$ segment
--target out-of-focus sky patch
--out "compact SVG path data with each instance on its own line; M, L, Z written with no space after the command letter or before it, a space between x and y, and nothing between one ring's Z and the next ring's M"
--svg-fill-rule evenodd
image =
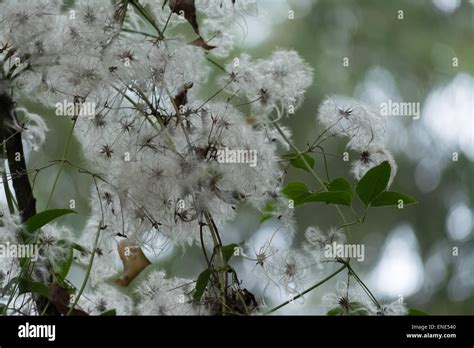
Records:
M446 221L446 225L448 234L451 240L458 241L464 240L468 238L472 232L473 222L473 213L471 209L464 203L458 203L450 208L448 214Z
M451 250L448 245L447 241L443 240L436 243L428 252L424 266L425 274L425 279L422 298L425 302L429 301L430 296L443 284L448 274L448 267L450 260L447 251Z
M253 48L265 42L272 34L273 27L289 19L289 11L293 11L294 19L296 20L304 17L311 12L311 9L315 2L311 0L258 0L258 15L251 13L242 14L245 19L245 28L236 28L238 34L244 48Z
M433 3L435 7L441 11L446 13L448 14L452 13L458 8L461 3L461 0L433 0Z
M379 66L374 66L366 74L365 78L356 88L354 95L361 100L375 106L380 106L380 104L386 102L390 99L393 101L400 101L402 100L394 78L392 73L383 67Z
M423 264L419 252L418 243L412 227L406 223L398 226L390 233L385 242L383 248L379 261L372 272L369 277L369 283L375 290L376 294L392 298L397 298L400 296L407 297L417 292L423 283Z
M415 120L411 117L389 117L388 122L389 138L396 151L405 151L409 158L415 161L429 158L426 162L422 161L417 169L419 175L424 176L427 167L439 172L443 163L437 161L431 157L439 157L440 149L451 151L459 150L474 161L474 145L473 141L474 127L473 109L474 91L474 78L467 74L462 73L446 84L433 89L421 106L422 111L421 120ZM377 107L389 100L393 102L418 102L414 100L403 100L391 72L382 67L374 67L368 71L363 81L356 87L354 96ZM439 173L432 173L424 186L419 188L425 192L429 192L437 187L436 183L439 179ZM406 151L407 139L405 135L407 130L410 141L409 148L415 151ZM451 158L445 150L445 160ZM418 176L417 182L422 182L424 178Z
M448 83L434 89L428 96L422 105L422 123L420 126L430 131L433 138L437 143L442 143L454 151L457 149L461 150L470 160L474 160L474 145L473 141L474 127L473 109L474 91L474 78L467 74L461 73Z
M441 165L439 159L429 158L422 158L416 166L415 171L415 182L419 190L423 193L428 193L432 192L437 189L440 183L441 177Z
M466 254L462 258L458 256L456 257L455 270L454 274L451 279L448 286L448 296L450 300L455 301L463 301L471 296L474 289L474 269L472 266L474 263L474 252L470 251L466 249L461 249L461 252L465 250Z

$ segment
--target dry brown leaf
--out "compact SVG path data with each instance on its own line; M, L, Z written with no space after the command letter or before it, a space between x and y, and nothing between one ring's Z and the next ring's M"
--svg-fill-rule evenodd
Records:
M128 286L139 273L151 263L144 254L142 250L139 246L130 244L128 240L124 239L118 243L118 249L119 255L123 263L124 272L120 278L116 280L116 284L123 286Z
M51 283L49 286L49 293L50 303L62 314L66 316L70 309L69 304L71 303L70 298L70 294L68 290L62 287L56 283ZM69 315L78 316L87 316L87 313L79 309L74 308Z
M187 82L189 83L184 84L177 94L173 99L173 102L176 108L179 110L181 106L186 105L187 103L187 91L193 87L193 83L191 82Z
M190 23L194 30L196 34L200 35L196 15L195 0L169 0L169 6L172 12L180 15L184 15L185 19Z
M202 48L206 50L211 50L217 47L215 46L209 45L202 37L198 37L198 38L191 42L191 45L194 45Z

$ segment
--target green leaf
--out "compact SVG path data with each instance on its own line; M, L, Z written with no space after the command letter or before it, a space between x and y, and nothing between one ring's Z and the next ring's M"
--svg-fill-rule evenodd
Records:
M304 198L303 203L314 202L322 202L330 204L336 204L350 206L351 204L351 196L347 192L343 191L328 191L330 192L325 192L313 193L308 195Z
M333 180L328 186L328 190L331 191L343 191L348 193L351 197L352 199L353 194L352 187L351 189L351 184L344 178L340 177Z
M84 247L77 243L71 243L71 247L76 250L77 250L82 253L87 254L91 253Z
M39 282L34 281L22 280L19 285L19 294L30 293L36 293L41 295L45 297L49 297L49 291L48 287L44 284Z
M305 184L301 182L290 182L285 186L283 190L283 194L290 199L294 201L294 206L300 205L304 203L306 198L311 194Z
M4 286L6 287L1 288L1 294L0 292L1 297L5 296L9 291L14 289L13 286L13 285L17 284L20 280L20 278L19 277L15 277L11 279L10 279L8 283Z
M295 206L311 202L321 202L331 204L337 204L350 206L352 199L352 191L349 183L344 178L338 178L329 184L327 188L331 191L323 192L311 193L304 183L300 182L290 182L284 187L283 192L288 198L293 200Z
M56 219L62 216L67 214L76 213L75 211L68 209L53 209L41 212L33 216L25 223L27 232L31 233L37 230L43 226Z
M62 281L64 281L64 280L68 274L72 264L73 260L73 246L68 243L64 241L60 241L56 244L64 244L62 245L65 249L64 259L61 260L53 264L54 271L58 278Z
M329 316L338 316L342 315L357 316L365 316L369 315L368 309L365 307L359 302L354 301L349 303L349 308L347 311L343 308L339 306L333 308L327 312L328 317Z
M224 257L226 265L227 264L229 260L233 255L236 247L237 249L238 247L238 245L234 243L232 244L226 245L221 247L222 253Z
M211 275L211 271L210 269L206 269L201 273L199 275L196 284L195 291L193 297L196 302L199 302L206 288L209 281Z
M267 203L259 220L259 224L261 224L267 220L273 217L272 213L274 209L274 203L275 202L271 201Z
M110 309L112 310L108 310L100 314L100 316L116 316L116 309Z
M408 316L427 316L430 315L421 310L414 308L409 308L408 312Z
M321 192L311 193L304 183L300 182L291 182L287 184L283 190L283 192L286 196L294 201L295 206L311 202L321 202L331 204L337 204L350 206L352 199L352 190L348 181L343 178L337 178L328 185L328 192Z
M267 220L273 217L272 216L272 215L267 213L263 213L265 214L262 214L259 220L259 224L261 224Z
M333 308L327 312L327 315L330 316L338 316L343 315L343 309L340 307L336 307L334 308Z
M361 179L358 183L356 187L356 191L359 197L363 203L367 206L371 203L374 198L378 196L381 192L385 191L390 177L390 171L391 171L389 163L386 161L379 165L369 170Z
M383 192L373 199L371 206L375 207L390 206L398 206L400 200L402 200L404 206L418 203L416 200L409 196L401 193L389 191Z
M282 156L283 160L284 159L292 161L290 163L293 167L305 170L309 172L309 170L306 165L302 158L296 153L289 153ZM314 158L307 154L302 154L301 156L303 157L310 166L312 168L314 168L315 161Z

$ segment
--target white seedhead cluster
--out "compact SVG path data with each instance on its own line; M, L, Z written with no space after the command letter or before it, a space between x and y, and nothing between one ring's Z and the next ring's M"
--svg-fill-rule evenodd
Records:
M274 124L282 117L293 117L313 79L313 70L295 51L278 49L268 59L252 59L249 55L229 56L238 42L235 26L246 13L254 13L256 1L188 0L148 1L105 1L77 0L71 8L60 1L2 0L0 4L0 53L0 90L16 98L23 95L56 110L57 116L70 116L74 134L82 146L88 165L78 170L92 176L91 199L92 213L78 239L55 225L44 227L38 238L44 257L54 264L72 244L80 244L84 250L75 256L87 269L88 284L70 302L90 314L99 314L113 308L120 314L213 314L225 303L228 308L248 312L266 306L243 288L235 273L231 277L234 288L227 290L221 279L226 257L217 233L225 234L224 224L234 218L237 204L246 203L278 220L281 232L291 242L294 234L293 205L283 193L285 169L277 150L291 147L291 131ZM324 246L334 242L345 243L344 230L334 228L325 233L315 227L307 230L305 246L283 250L272 245L273 231L263 246L252 245L256 253L242 249L242 256L253 261L267 287L276 285L284 296L298 294L319 277L325 265ZM348 147L360 153L360 159L353 163L352 172L358 180L371 168L387 160L392 168L390 182L395 174L397 165L385 147L384 121L376 112L362 103L333 96L321 105L318 119L331 133L349 136ZM214 258L209 263L221 262L210 276L212 284L202 298L196 300L196 279L172 278L155 269L139 277L133 291L124 290L149 262L141 250L161 248L164 242L185 249L197 245ZM42 118L23 109L18 111L25 144L37 151L44 141L47 128ZM9 216L6 206L3 210L0 239L16 242L14 231L21 229L16 217ZM238 159L217 160L221 151L244 154ZM1 272L19 272L18 264L1 262ZM211 72L217 70L220 74L217 85L210 80ZM220 286L217 298L228 292L227 298L215 302L212 296ZM255 161L245 164L245 154L256 155ZM229 61L222 66L214 61L215 57ZM341 297L327 301L341 304ZM387 312L401 312L392 305Z

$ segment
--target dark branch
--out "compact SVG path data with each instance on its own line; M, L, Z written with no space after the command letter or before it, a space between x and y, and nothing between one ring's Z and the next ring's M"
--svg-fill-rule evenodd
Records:
M21 219L23 223L36 214L36 201L28 177L22 141L22 128L18 121L13 100L5 90L0 85L0 142L5 141L5 148L7 155L8 163L15 195L20 213ZM49 299L43 296L35 296L35 302L39 313L43 312L47 315L61 315L54 306L49 303ZM53 277L49 274L45 282L50 283Z

